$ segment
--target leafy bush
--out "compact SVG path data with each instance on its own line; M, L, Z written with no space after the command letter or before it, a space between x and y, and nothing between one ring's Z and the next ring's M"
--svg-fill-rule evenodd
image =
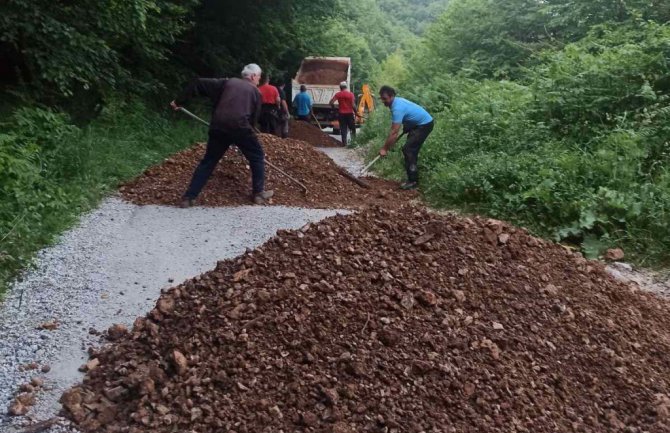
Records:
M405 61L412 64L400 94L425 105L436 119L436 127L421 151L419 162L423 194L437 207L452 207L510 220L556 240L580 244L587 254L595 255L608 246L622 245L640 261L658 262L670 259L669 177L670 149L670 26L640 21L615 28L605 25L594 27L584 39L557 50L551 49L537 56L535 66L527 69L514 82L464 78L469 72L454 75L438 70L427 83L415 81L414 73L431 50L425 50ZM388 114L381 110L370 121L361 137L371 143L370 156L379 148L388 128ZM404 177L400 152L397 148L377 169L383 174L395 178ZM445 37L451 34L442 26Z
M599 26L593 29L586 38L574 44L569 44L561 51L548 54L542 64L529 74L537 99L535 119L539 121L547 122L561 134L572 135L575 140L584 141L623 121L636 121L648 106L658 101L664 94L668 95L668 89L663 87L663 78L667 76L670 56L670 26L651 23L644 23L635 27L627 26L614 29L607 26Z
M128 103L116 102L109 105L95 122L83 129L73 126L66 115L52 110L36 108L19 108L4 126L0 138L0 292L17 271L27 264L35 251L50 243L57 234L72 224L81 213L91 208L107 193L124 180L132 177L151 164L205 136L205 131L198 125L184 121L174 122L148 110L139 102Z
M187 25L187 15L196 3L192 0L176 2L168 0L125 0L110 4L98 1L56 2L41 0L7 0L0 5L0 60L7 62L10 68L19 70L22 81L41 93L71 96L79 89L107 89L121 86L153 88L158 84L155 78L166 65L164 61L175 38Z

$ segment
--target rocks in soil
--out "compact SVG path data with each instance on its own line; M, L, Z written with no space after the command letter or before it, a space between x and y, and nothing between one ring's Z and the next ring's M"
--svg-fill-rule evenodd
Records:
M126 326L122 324L114 324L108 329L107 333L107 337L110 341L114 341L119 339L123 337L127 334L128 334L128 330Z
M281 231L268 243L235 259L220 261L215 269L169 290L160 297L175 301L169 314L151 314L137 320L129 334L95 354L101 365L86 374L84 382L63 395L64 413L85 432L323 432L670 432L670 304L654 295L632 291L608 276L601 265L507 225L494 226L482 219L437 215L412 206L393 210L374 208L346 216L338 216L296 231ZM432 232L433 238L417 244L415 239Z
M29 409L30 408L24 405L19 401L15 399L13 399L8 408L8 414L11 416L22 416L27 414Z
M300 187L266 164L266 189L275 190L275 195L271 200L272 204L297 206L313 208L356 208L382 203L388 206L403 203L417 197L417 191L400 191L396 182L373 178L364 178L370 189L363 188L340 174L338 166L327 156L306 142L290 139L283 139L267 134L260 134L267 160L305 185L309 191L305 195ZM141 175L121 187L120 191L124 198L137 204L177 205L189 183L194 170L204 154L206 145L200 144L174 155L161 164L150 168ZM251 203L251 176L247 161L242 154L231 148L223 157L197 201L198 206L231 206Z
M183 375L187 372L188 368L188 362L186 358L182 353L177 350L176 349L173 353L174 366L176 370L179 375Z
M100 361L96 358L92 358L79 368L79 371L85 372L94 370L96 368L100 365Z
M302 141L318 147L343 147L344 145L339 141L333 138L328 134L324 132L318 127L304 121L295 120L291 120L289 124L289 138Z
M58 329L59 325L58 321L53 320L42 323L39 327L40 329L52 331Z
M610 261L619 261L624 259L625 255L623 250L619 248L615 248L617 249L609 249L606 251L605 258Z
M35 362L33 362L20 366L19 370L22 371L36 370L39 366L39 364Z
M17 396L12 399L7 409L8 414L11 416L22 416L27 414L32 406L34 406L36 401L35 393L44 385L44 381L38 377L33 377L29 383L22 384L19 388L19 392Z

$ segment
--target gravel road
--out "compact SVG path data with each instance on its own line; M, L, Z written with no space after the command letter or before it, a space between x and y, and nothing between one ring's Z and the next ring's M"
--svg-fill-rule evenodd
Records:
M96 210L84 216L78 226L64 234L56 245L40 252L34 267L10 291L0 309L0 399L4 419L0 419L0 432L20 431L19 427L35 420L44 420L53 416L61 407L57 401L63 390L80 380L79 366L87 359L86 348L101 344L100 333L116 322L130 326L136 317L144 315L152 308L162 288L167 288L213 268L218 260L236 256L263 243L280 229L298 228L310 221L315 221L338 213L333 211L280 207L192 208L188 209L132 205L115 198L109 198ZM38 395L38 401L27 417L4 418L5 409L20 386L36 376L43 377L46 383ZM59 326L54 330L40 329L41 324L56 322ZM22 371L22 367L35 362L38 369ZM49 373L41 373L42 366L49 366ZM64 431L53 426L51 432Z
M340 148L335 147L331 148L316 148L327 155L339 165L344 168L352 174L358 176L365 166L363 155L363 149L358 148L356 149Z

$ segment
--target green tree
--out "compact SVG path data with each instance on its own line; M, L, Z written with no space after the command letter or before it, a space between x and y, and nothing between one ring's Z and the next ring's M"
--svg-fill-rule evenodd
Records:
M670 3L663 0L546 0L544 9L547 19L546 25L554 32L557 37L570 42L574 42L587 34L593 26L605 23L621 23L635 19L648 20L653 20L659 23L664 23L670 21Z
M541 4L535 0L512 0L504 2L498 2L494 0L459 0L450 2L445 12L429 30L426 35L427 51L424 55L430 58L436 67L451 73L463 73L473 77L517 78L522 68L529 65L534 53L551 45L551 36L546 33Z
M403 25L412 32L417 35L422 35L430 24L442 13L447 6L449 0L377 0L380 10Z
M60 0L6 0L0 7L0 61L8 63L5 74L15 73L13 84L22 83L37 96L71 96L80 89L102 91L124 87L149 89L158 84L157 76L162 73L176 36L186 28L189 9L195 4L194 0L179 1L163 0L87 0L75 2Z

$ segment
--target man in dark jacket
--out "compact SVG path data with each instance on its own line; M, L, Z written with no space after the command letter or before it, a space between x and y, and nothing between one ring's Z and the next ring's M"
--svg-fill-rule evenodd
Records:
M242 78L222 79L195 79L170 105L176 110L194 96L209 97L213 105L206 154L195 170L190 185L184 195L180 204L183 208L192 206L195 199L204 187L219 161L230 146L235 143L248 161L252 174L252 198L255 204L265 204L267 200L273 196L273 191L264 191L265 172L264 151L253 130L257 123L261 105L261 95L257 88L262 69L256 64L248 64L242 72Z
M290 115L288 107L286 94L285 89L285 82L279 82L276 86L279 92L281 101L280 104L280 121L279 119L280 133L282 138L288 138L289 132L289 125Z

